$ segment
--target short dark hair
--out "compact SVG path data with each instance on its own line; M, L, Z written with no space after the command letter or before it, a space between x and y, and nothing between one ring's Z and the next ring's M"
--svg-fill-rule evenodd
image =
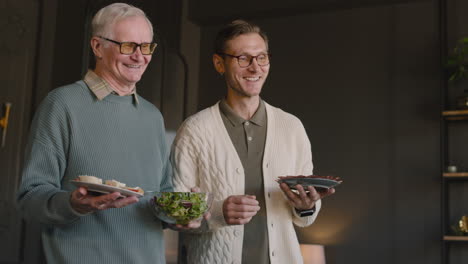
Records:
M262 31L259 26L250 22L243 20L239 19L231 22L223 27L217 34L214 43L214 52L218 54L224 53L226 48L226 43L230 40L235 38L241 35L252 33L257 33L262 37L265 42L268 51L268 38L265 32Z

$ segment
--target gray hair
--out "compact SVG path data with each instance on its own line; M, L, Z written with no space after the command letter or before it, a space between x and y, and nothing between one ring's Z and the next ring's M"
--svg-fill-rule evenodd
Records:
M152 24L144 12L140 9L131 5L123 3L114 3L100 9L92 19L91 27L92 36L100 36L112 38L114 36L108 36L113 34L112 28L115 23L123 19L130 17L136 16L140 16L146 19L152 35L153 37L153 28Z
M233 21L226 25L220 30L216 36L214 43L214 52L218 54L225 52L226 48L226 43L231 40L241 35L253 33L259 34L265 42L268 51L268 38L265 32L260 29L260 27L250 22L243 20L239 19Z

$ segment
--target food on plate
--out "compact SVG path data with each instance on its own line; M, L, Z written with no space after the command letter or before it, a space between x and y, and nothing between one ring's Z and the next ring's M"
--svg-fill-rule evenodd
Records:
M98 177L86 175L80 175L76 180L78 181L97 184L102 184L102 179L98 178Z
M130 187L126 186L126 184L113 179L114 180L106 180L104 181L104 185L106 185L135 192L143 195L144 194L144 190L142 188L138 187ZM84 175L80 175L74 180L76 181L89 183L98 184L103 184L103 180L101 178L94 176Z
M125 188L126 186L126 184L115 180L106 180L105 183L107 185L113 186L119 188Z
M142 188L138 187L124 187L124 189L128 190L142 194L144 194L144 190Z

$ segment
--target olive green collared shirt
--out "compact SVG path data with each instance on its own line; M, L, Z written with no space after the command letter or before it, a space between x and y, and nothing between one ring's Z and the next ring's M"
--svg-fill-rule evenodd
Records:
M109 95L112 94L118 95L106 81L99 76L92 70L88 70L83 80L88 86L89 88L97 98L98 100L102 100ZM127 95L129 95L133 96L135 105L136 104L138 104L138 97L136 93L136 89L135 88Z
M244 168L245 176L245 194L254 195L259 202L260 209L250 222L244 225L244 232L242 254L242 263L269 264L269 244L267 225L267 219L264 192L262 164L264 149L266 140L267 122L266 108L264 103L261 99L257 110L250 120L245 120L234 112L224 99L219 104L222 119L233 144Z

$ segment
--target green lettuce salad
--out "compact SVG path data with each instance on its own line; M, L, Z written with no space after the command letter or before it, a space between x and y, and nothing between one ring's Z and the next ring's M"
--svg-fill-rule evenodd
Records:
M186 192L164 192L159 195L155 197L154 202L168 216L176 221L176 224L181 224L185 225L192 220L200 218L204 214L208 207L206 200L206 193Z

